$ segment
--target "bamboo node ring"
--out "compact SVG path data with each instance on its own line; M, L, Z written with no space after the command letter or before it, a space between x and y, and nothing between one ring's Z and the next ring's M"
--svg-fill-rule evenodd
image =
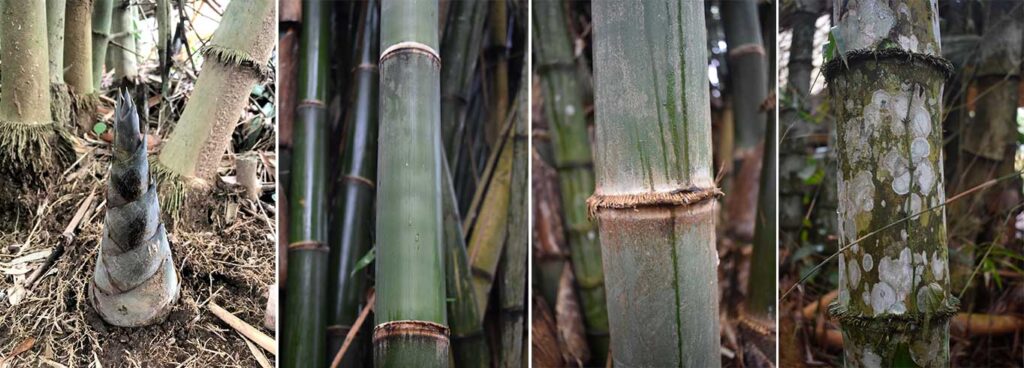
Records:
M591 219L596 218L599 210L603 208L624 209L634 209L639 207L658 206L687 206L723 196L723 192L717 187L710 188L691 188L675 190L670 192L637 193L625 194L595 194L587 199L588 215Z
M439 340L447 344L449 340L449 328L444 325L429 321L407 320L400 320L382 323L374 327L372 340L375 344L382 340L388 339L394 337L421 337Z
M321 108L325 107L325 103L323 101L316 99L307 99L300 101L296 108L311 107Z
M747 44L736 47L730 50L727 55L729 59L735 58L749 54L755 54L763 56L766 55L765 49L761 44L751 43L752 44Z
M440 55L435 49L423 43L412 41L403 41L390 46L382 52L379 61L381 63L392 56L403 53L420 53L428 56L440 66Z
M341 177L342 181L353 183L362 184L370 188L371 189L375 189L375 183L374 181L364 177L355 175L345 175Z
M330 249L322 242L318 241L300 241L296 242L293 242L288 245L288 250L308 250L326 252Z

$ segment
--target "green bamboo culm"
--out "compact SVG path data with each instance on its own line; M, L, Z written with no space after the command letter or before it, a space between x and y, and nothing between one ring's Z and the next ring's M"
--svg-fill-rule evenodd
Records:
M594 46L597 189L588 201L591 214L598 220L607 286L612 358L615 366L720 367L720 348L715 221L718 191L713 177L709 97L706 78L706 36L703 1L636 1L594 2Z
M438 52L438 0L384 0L381 7L380 108L381 119L378 162L378 194L376 226L376 282L377 298L375 310L376 325L373 336L375 367L398 367L415 366L441 367L449 365L449 334L445 304L446 292L443 250L441 185L442 153L440 134L440 60Z
M147 154L146 134L140 130L140 123L136 108L128 91L124 89L119 95L115 113L114 138L107 192L107 209L104 221L104 231L90 288L90 302L102 319L112 325L124 327L141 327L161 322L172 310L180 294L180 286L165 228L162 223L156 183L151 179Z
M756 0L731 0L722 2L722 15L725 25L725 33L729 53L730 87L734 96L735 138L737 151L751 150L758 146L764 138L766 130L764 123L766 115L761 106L768 94L768 68L765 49L763 44Z
M296 116L294 121L292 169L289 214L289 231L287 291L283 322L283 345L281 363L286 368L325 366L326 348L328 261L326 199L327 110L325 104L328 72L329 38L328 25L330 3L326 1L306 1L302 3L303 20L299 51L299 69Z
M350 109L347 109L348 130L341 155L341 170L336 181L336 192L331 212L336 216L332 221L329 237L330 252L328 288L329 292L328 315L328 358L336 355L363 306L366 288L366 270L356 270L356 262L372 248L374 221L373 213L375 189L374 181L377 175L378 85L377 60L379 56L379 8L376 0L368 0L362 7L357 37L356 65L353 71ZM359 334L347 351L341 363L342 367L358 367L363 365L362 347L368 339L363 334Z
M469 98L468 93L472 83L480 49L480 45L483 34L483 26L487 11L488 2L481 0L456 0L450 2L447 20L441 46L441 55L445 62L442 66L441 83L442 103L441 107L442 121L442 137L447 159L451 166L458 161L458 155L462 146L458 144L465 129L464 125L466 109Z
M72 118L79 131L90 131L95 123L96 107L98 100L92 77L92 0L67 0L66 5L64 48L64 78L73 97L72 108Z
M92 72L93 88L99 89L104 70L104 65L106 58L110 38L114 4L114 0L93 0L92 17Z
M822 68L837 121L839 257L839 295L828 311L841 323L846 366L949 367L949 319L958 309L958 299L950 292L944 191L941 114L943 83L952 74L952 64L942 58L936 0L911 0L892 7L883 3L858 1L836 2L835 38L843 40L838 56ZM875 31L862 31L869 24Z
M483 329L483 317L478 308L478 300L475 294L472 275L467 252L461 218L447 161L445 160L442 172L442 194L446 280L446 291L448 298L447 310L451 333L453 360L456 367L477 368L490 366L490 353Z
M595 224L588 219L586 204L587 197L594 193L594 173L592 167L592 156L581 94L581 84L578 79L573 57L573 43L568 31L562 0L537 0L532 3L535 68L541 79L546 115L549 122L553 153L553 163L558 172L564 215L573 266L580 291L580 295L592 357L591 364L603 366L607 358L609 325L601 247Z
M524 340L524 324L526 292L526 264L528 256L529 229L527 212L529 209L527 193L529 189L528 183L528 139L527 128L529 116L528 97L529 92L527 80L528 70L524 68L513 108L513 124L512 157L508 222L508 234L496 280L499 297L501 344L498 366L506 368L517 368L523 366Z

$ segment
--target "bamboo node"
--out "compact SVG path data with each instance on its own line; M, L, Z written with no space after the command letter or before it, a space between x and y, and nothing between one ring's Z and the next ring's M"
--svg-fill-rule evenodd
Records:
M298 103L297 108L309 107L320 108L324 108L326 105L323 101L316 99L304 99Z
M766 52L762 44L752 43L751 44L747 44L736 47L728 51L727 55L729 59L735 58L749 54L755 54L765 56Z
M246 52L219 45L210 44L203 47L199 50L200 54L207 58L213 59L219 62L227 65L236 66L253 71L260 79L266 79L273 75L273 70L265 63L260 62Z
M838 57L828 62L822 67L822 71L827 81L831 81L841 72L849 69L850 65L867 61L876 61L891 59L911 64L923 65L932 69L942 75L944 79L948 79L953 76L954 70L952 63L943 57L927 54L913 52L895 48L878 50L853 50L845 53L842 57Z
M588 215L591 219L595 219L600 208L625 209L658 206L688 206L725 195L718 187L713 188L697 188L681 189L668 192L605 195L596 193L587 199Z
M423 337L443 341L446 345L449 340L449 329L447 326L433 322L412 320L401 320L382 323L374 327L372 342L376 344L383 340L389 339L393 337Z
M857 326L863 329L879 332L886 332L895 331L900 333L916 331L936 323L949 321L957 312L959 308L959 300L951 295L946 297L936 311L929 313L920 312L900 314L885 314L870 316L849 310L846 305L840 304L838 300L832 302L829 306L829 314L843 325L848 326Z
M441 64L441 59L439 53L433 48L423 43L412 41L403 41L390 46L382 52L378 63L382 63L387 59L393 56L404 53L419 53L430 57L433 61L439 65Z
M356 175L345 175L341 177L341 181L346 182L360 184L364 185L368 187L372 190L375 189L375 183L374 181L364 177Z
M322 242L318 241L296 241L298 242L293 242L288 245L288 250L308 250L324 252L328 252L329 248Z
M740 327L753 332L761 336L774 338L775 334L775 326L771 323L775 321L766 321L753 317L747 315L746 312L740 311L738 318L738 322Z

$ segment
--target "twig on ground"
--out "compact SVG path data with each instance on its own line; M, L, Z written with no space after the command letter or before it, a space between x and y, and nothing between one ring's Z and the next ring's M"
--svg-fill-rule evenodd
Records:
M215 303L211 301L208 306L211 312L238 332L250 339L264 349L272 354L277 355L277 350L276 341L252 326L238 318Z

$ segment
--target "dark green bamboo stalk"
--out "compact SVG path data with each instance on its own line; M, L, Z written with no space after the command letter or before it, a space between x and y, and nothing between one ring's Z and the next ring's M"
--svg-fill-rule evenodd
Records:
M129 92L125 90L120 94L115 114L115 135L107 193L107 209L104 221L104 231L90 288L90 301L96 311L107 323L124 327L139 327L161 322L171 311L179 295L179 283L165 229L162 223L156 185L150 178L147 151L146 134L140 130L140 122Z
M765 113L760 108L768 93L768 80L767 63L758 16L756 0L731 0L722 2L722 14L725 26L725 32L729 55L730 85L734 98L735 128L735 141L737 151L750 150L760 144L766 134L764 125Z
M94 88L99 90L101 80L104 70L104 63L106 59L107 50L110 39L111 28L114 4L114 0L93 0L92 17L92 79Z
M283 347L280 362L284 368L324 367L326 357L327 295L328 247L323 243L327 240L326 193L327 114L325 104L327 86L329 43L328 21L330 5L327 1L307 1L302 4L303 20L299 51L298 103L294 123L294 135L289 216L289 237L287 291L283 322Z
M958 300L949 290L946 237L943 176L941 113L943 80L951 74L951 64L941 57L936 0L914 0L892 5L863 1L836 2L837 39L842 39L838 56L823 67L837 121L839 217L839 295L829 311L842 325L846 365L853 366L900 366L949 367L949 319L957 309ZM888 226L918 212L899 226ZM868 234L874 234L864 242L853 243Z
M488 42L486 56L489 76L488 121L483 127L484 138L488 146L495 146L499 140L499 136L505 122L509 107L508 58L509 51L507 47L508 29L507 4L506 0L490 0L488 4Z
M447 366L449 361L449 333L445 303L446 293L443 248L441 185L442 153L440 134L440 64L437 35L437 0L384 0L381 7L380 108L381 120L378 165L377 240L376 271L377 303L375 311L376 325L373 336L375 365L379 367Z
M776 205L777 141L774 137L769 136L764 145L764 159L760 178L758 203L754 237L753 253L749 263L748 297L741 325L753 338L770 361L774 361L775 351L775 338L776 302L777 298L776 287L778 276L776 272L778 243L776 221ZM766 120L770 131L774 130L775 120L770 118Z
M371 0L363 4L358 30L357 61L353 74L350 106L347 110L348 130L341 155L342 160L332 212L336 217L330 231L330 251L329 276L328 357L336 355L358 315L364 300L366 277L366 271L355 271L356 262L372 248L374 192L374 181L377 176L378 83L377 62L379 55L379 8L376 1ZM365 335L356 337L342 361L340 366L357 367L362 365L363 358L359 353L366 339Z
M451 331L453 351L453 359L456 367L477 368L489 367L491 364L489 347L485 338L483 327L483 316L478 309L478 299L474 292L471 270L467 254L464 234L462 228L462 220L458 210L450 170L445 159L443 171L442 192L446 272L446 287L448 299L447 310Z
M464 116L469 98L468 94L476 67L483 31L483 26L488 2L479 0L452 0L449 6L448 19L441 45L442 59L446 61L442 67L441 83L442 103L441 107L442 121L442 137L447 159L451 163L458 162L457 153L461 148L461 135L464 130Z
M592 352L592 364L603 365L606 359L608 347L608 313L606 307L604 277L599 237L595 226L587 217L586 198L594 192L594 175L592 167L592 158L583 105L573 55L573 44L568 32L561 0L537 0L532 5L534 37L533 47L537 73L541 78L547 118L552 139L553 162L558 173L565 221L574 269L576 274Z
M514 116L513 159L511 173L508 235L497 277L499 289L501 345L501 351L499 355L498 366L508 368L522 368L523 339L526 292L526 266L528 251L529 230L527 212L530 208L527 203L528 179L528 172L527 128L529 113L527 96L529 92L527 80L528 70L524 66L520 86L514 106Z
M740 330L744 335L746 341L753 343L769 362L775 362L776 339L775 334L776 306L778 276L776 272L778 244L776 219L777 209L777 152L778 142L775 134L776 122L774 109L768 109L764 123L767 131L763 146L763 155L759 182L752 255L749 264L749 278L747 288L747 300L741 316ZM775 23L775 3L770 2L762 5L771 9L770 14L766 14L762 9L761 16L769 18L764 21L762 31L767 52L768 70L776 70L775 61L776 28ZM770 89L775 90L775 80L773 72L767 80Z
M734 117L734 174L727 186L730 193L725 202L726 215L730 220L725 224L733 237L745 242L752 241L755 225L755 211L750 211L757 206L759 174L762 158L761 145L765 136L764 120L767 116L761 107L768 94L768 68L757 9L756 0L732 0L720 2L728 47L729 83L729 92L732 96Z
M598 219L607 286L612 357L616 366L658 366L715 367L720 366L718 298L715 239L716 188L712 173L711 129L706 74L706 36L703 1L601 1L593 3L596 133L598 188L588 202L592 214Z

